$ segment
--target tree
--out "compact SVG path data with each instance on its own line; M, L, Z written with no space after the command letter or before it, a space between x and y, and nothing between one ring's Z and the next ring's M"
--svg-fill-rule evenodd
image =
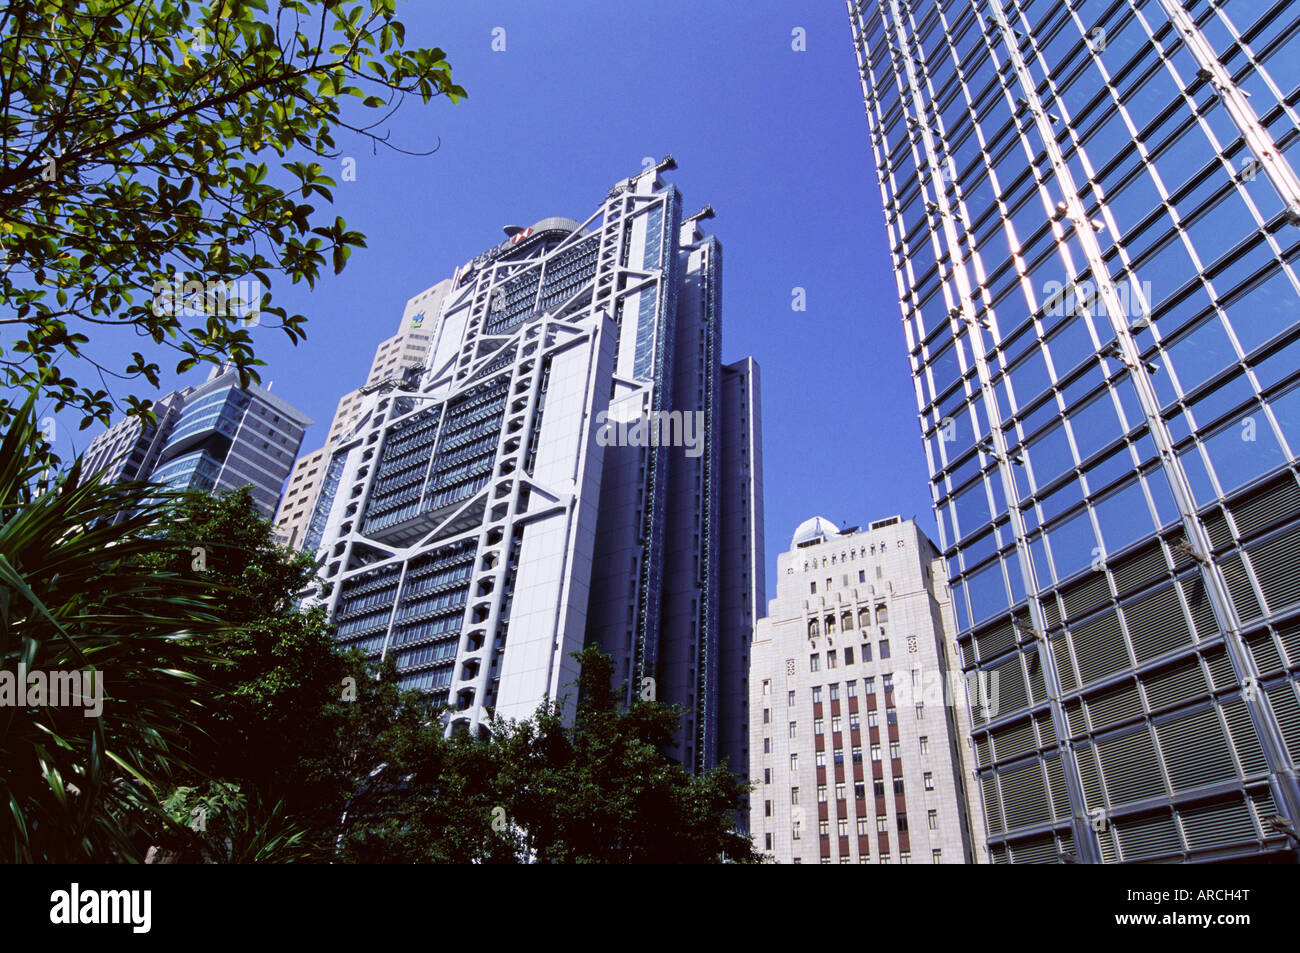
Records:
M352 787L338 841L337 861L353 863L516 863L522 844L517 831L506 822L499 782L498 750L465 734L446 738L441 712L422 703L414 692L400 692L392 658L385 661L380 678L353 709L347 732L348 774Z
M146 535L159 509L156 486L140 484L103 485L95 476L84 478L77 463L55 479L47 478L48 448L39 436L31 397L15 415L0 447L0 805L0 856L12 862L116 861L134 856L137 828L163 820L159 797L185 769L183 738L199 716L198 671L205 659L194 637L221 627L208 587L144 560L169 546ZM107 519L125 510L131 514L112 527ZM56 678L66 687L61 699L52 692ZM27 689L45 683L40 697Z
M316 565L311 555L277 544L272 525L257 509L248 487L218 496L192 491L176 495L159 520L160 552L143 557L145 563L205 586L225 627L201 637L206 662L199 671L211 696L185 742L199 770L190 781L195 785L207 777L257 790L269 804L283 799L293 808L307 811L324 792L317 791L299 768L303 760L328 750L324 724L331 705L343 697L346 679L366 678L364 670L335 652L332 634L321 608L299 610L296 599L315 581Z
M272 862L365 858L376 852L360 839L340 853L338 842L352 803L387 791L418 766L444 764L443 727L417 693L399 689L393 660L378 668L355 653L338 653L322 608L300 609L296 601L315 581L317 566L311 556L276 543L271 523L258 512L247 487L217 497L192 491L176 495L158 523L163 550L144 562L206 585L225 627L200 638L206 662L199 667L206 704L183 739L194 769L177 778L167 802L171 823L154 827L152 841L169 861ZM405 831L399 847L378 823L373 838L392 856L415 850L420 831Z
M533 717L518 721L496 720L485 739L463 734L448 739L426 734L378 773L376 781L353 800L344 859L376 862L697 863L760 861L748 837L735 829L738 814L748 799L749 788L723 765L696 777L661 752L675 730L681 713L660 703L638 701L622 709L611 689L613 661L592 647L575 654L582 664L576 722L566 723L560 703L544 703Z
M409 94L425 102L441 94L454 102L464 97L440 48L405 49L405 28L395 17L396 0L280 0L272 13L264 0L9 0L0 16L0 323L15 332L0 354L5 384L39 393L82 414L81 427L109 419L114 399L105 386L85 385L70 373L69 361L86 360L97 373L159 386L159 364L138 350L125 368L96 361L88 332L127 329L175 352L178 373L202 362L234 364L244 382L259 379L248 324L269 315L295 344L307 319L271 304L272 275L313 286L327 260L337 273L365 238L308 201L331 202L335 182L321 163L342 158L335 131L350 130L367 142L388 144L381 125ZM126 394L128 414L147 415L150 401Z
M746 806L750 789L724 765L694 777L680 764L662 754L677 726L681 712L655 701L638 700L622 709L613 690L613 660L590 646L575 656L581 664L576 718L572 728L565 725L559 704L546 704L530 722L495 725L492 744L500 751L499 789L511 821L525 832L525 852L539 863L672 863L755 862L760 859L748 836L735 829L739 811Z

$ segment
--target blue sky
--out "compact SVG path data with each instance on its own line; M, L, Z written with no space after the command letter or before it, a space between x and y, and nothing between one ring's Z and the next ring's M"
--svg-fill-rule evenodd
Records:
M935 537L916 411L846 12L842 3L606 0L477 0L451 4L411 0L398 6L410 45L441 46L468 98L460 103L408 101L390 124L394 143L415 151L442 142L432 156L407 156L341 137L339 142L356 161L357 179L335 189L335 211L369 239L340 276L327 275L316 287L275 287L276 303L309 316L306 342L294 347L273 328L252 331L273 390L317 420L302 448L320 445L340 394L362 383L376 344L395 331L405 300L502 238L501 225L528 224L549 215L587 219L613 183L639 169L644 156L675 155L680 169L666 175L682 191L687 214L711 203L718 215L709 225L723 244L723 360L753 355L762 367L767 576L772 594L775 559L800 521L814 514L851 525L898 513ZM792 288L806 289L807 311L792 311ZM791 49L794 29L806 30L806 52ZM504 28L505 51L493 51L493 30Z

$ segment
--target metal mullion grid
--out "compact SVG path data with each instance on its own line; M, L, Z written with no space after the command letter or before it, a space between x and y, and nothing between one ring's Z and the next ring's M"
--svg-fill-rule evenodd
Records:
M1241 624L1221 569L1212 559L1208 531L1200 520L1188 479L1174 451L1172 438L1160 414L1160 403L1141 359L1140 351L1083 205L1034 86L1016 47L1009 48L1025 98L1046 148L1067 207L1066 221L1071 223L1083 249L1121 349L1121 360L1128 368L1147 420L1148 431L1157 447L1190 544L1196 558L1237 679L1242 685L1258 685L1258 672L1241 638ZM1271 711L1245 691L1248 711L1270 768L1270 783L1278 808L1294 819L1300 819L1300 781L1291 767L1285 741ZM1185 11L1168 0L1158 0L1177 26L1187 23ZM1001 0L990 0L996 16L1005 24ZM1191 47L1197 37L1204 46L1204 39L1180 28Z

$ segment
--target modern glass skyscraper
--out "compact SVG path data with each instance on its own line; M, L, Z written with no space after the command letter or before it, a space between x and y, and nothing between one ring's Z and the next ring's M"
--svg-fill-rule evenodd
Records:
M92 440L83 458L86 473L105 471L107 480L148 480L180 489L219 492L250 486L254 503L268 519L274 516L284 482L311 418L256 384L241 388L236 370L214 369L206 383L167 394L155 404L156 423L144 424L132 417L115 425Z
M659 177L671 159L617 184L586 222L556 217L507 230L508 238L459 268L422 325L432 333L423 367L360 391L354 423L338 435L307 532L307 545L323 557L327 604L341 642L376 657L393 654L403 682L452 707L449 730L480 731L491 714L527 718L546 697L575 705L576 650L592 643L612 655L629 699L637 695L683 705L684 716L674 755L691 768L707 768L726 758L737 773L747 773L747 653L763 584L758 371L752 359L725 366L720 360L720 245L698 227L710 209L683 219L679 192Z
M1300 279L1297 83L1300 79L1300 24L1286 3L1263 0L1022 0L869 0L848 3L861 76L965 671L998 674L1001 703L993 720L973 716L973 745L991 860L1008 861L1282 858L1295 847L1281 830L1300 827L1300 696L1300 596L1296 551L1300 536Z

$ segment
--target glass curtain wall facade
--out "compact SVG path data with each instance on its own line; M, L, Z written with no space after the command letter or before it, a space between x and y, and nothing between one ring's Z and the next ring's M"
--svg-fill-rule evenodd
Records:
M224 492L248 485L257 508L269 519L275 512L281 489L311 419L267 390L255 385L240 387L236 371L215 369L206 383L172 392L154 402L156 422L143 425L136 417L120 421L91 441L84 456L85 473L102 472L102 481L152 481L180 490Z
M1300 697L1300 595L1295 562L1300 533L1300 279L1300 182L1297 178L1300 23L1285 2L1143 0L915 0L867 0L849 7L943 549L948 563L963 669L998 674L1002 704L991 722L973 711L973 747L991 858L994 862L1294 859L1276 817L1300 824Z

